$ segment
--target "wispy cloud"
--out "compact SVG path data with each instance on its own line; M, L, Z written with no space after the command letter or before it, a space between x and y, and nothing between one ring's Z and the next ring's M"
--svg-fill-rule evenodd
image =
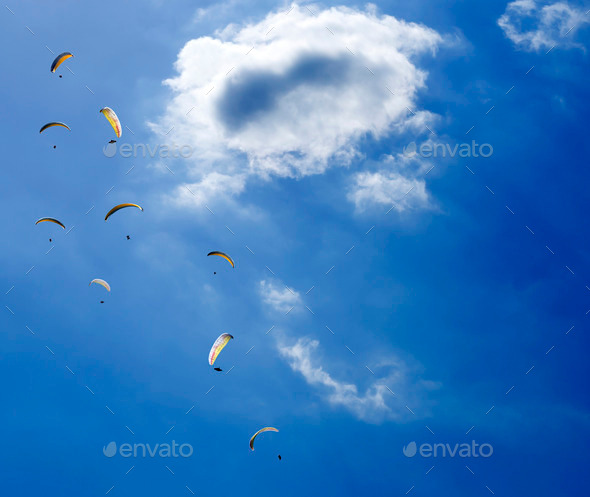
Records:
M566 2L557 2L551 3L534 0L515 0L507 5L506 11L498 20L499 25L510 40L518 47L528 51L538 51L549 49L556 45L563 47L583 47L572 41L576 31L590 21L584 11L573 6ZM525 24L531 25L529 29L524 28Z
M231 175L215 172L211 172L196 182L181 185L177 187L174 193L169 200L173 203L180 205L205 205L213 198L225 200L230 200L233 196L242 192L245 186L245 176L240 174Z
M281 284L271 281L262 280L259 284L259 292L264 303L274 311L285 313L295 306L301 304L301 298L300 293Z
M293 371L300 373L308 384L319 389L325 400L332 405L342 407L350 411L358 418L366 422L379 423L387 420L404 421L413 418L423 417L428 414L427 401L424 397L428 391L438 388L439 383L421 380L416 377L411 377L412 372L406 363L395 356L380 364L378 368L387 370L386 376L376 379L361 393L355 384L337 380L321 366L315 356L319 345L318 341L304 338L291 345L279 345L279 353L286 360ZM406 406L410 400L414 408L412 413Z
M379 171L373 173L365 172L356 174L353 179L353 185L348 194L348 199L354 203L357 211L362 212L376 206L395 206L399 212L409 208L425 208L429 206L429 197L426 191L425 180L406 177L395 171Z

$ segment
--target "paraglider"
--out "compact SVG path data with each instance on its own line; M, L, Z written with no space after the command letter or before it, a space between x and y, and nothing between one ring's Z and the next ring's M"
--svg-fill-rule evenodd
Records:
M215 367L214 370L220 372L222 371L222 369L217 367Z
M209 365L213 365L218 356L222 350L227 344L230 340L234 338L233 336L227 333L223 333L216 339L210 351L209 356Z
M282 459L282 458L280 454L278 456L279 461L280 460Z
M113 128L117 137L121 137L122 133L122 128L119 119L116 114L112 109L108 107L103 107L100 111L106 118Z
M127 240L130 240L130 236L128 234L126 237Z
M74 57L72 53L68 52L63 52L55 58L51 66L51 72L54 73L61 64L66 60L70 58ZM61 79L61 74L60 77Z
M63 127L71 131L71 129L65 123L59 122L50 122L42 126L39 132L40 133L51 127L60 126L58 127Z
M98 279L93 279L89 284L89 286L93 284L93 283L98 284L102 286L108 291L110 292L111 290L110 285L104 280L100 279L96 278Z
M257 436L262 433L265 432L269 431L278 432L279 430L273 427L265 427L256 432L251 438L249 444L252 451L254 450L254 442Z
M234 262L230 256L222 252L216 251L214 251L209 253L208 252L207 256L211 256L214 255L219 256L227 260L231 265L231 266L235 268L235 266Z
M107 213L105 217L105 221L113 214L119 210L124 208L131 207L135 207L143 211L142 207L136 204L130 203L123 203L114 207Z
M34 224L36 225L42 222L51 222L57 224L63 228L64 229L65 229L65 225L58 220L53 218L45 217L46 218L41 218Z

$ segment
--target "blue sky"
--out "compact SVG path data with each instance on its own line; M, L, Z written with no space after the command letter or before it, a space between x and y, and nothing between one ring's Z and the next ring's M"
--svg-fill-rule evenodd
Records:
M0 364L3 386L1 478L6 492L27 495L322 495L579 495L585 491L586 447L590 434L586 329L590 290L587 209L586 133L589 29L586 3L456 1L298 4L161 2L42 5L33 1L7 4L0 15L4 66L1 99L4 180L0 184L4 219ZM194 448L188 458L104 457L104 445L173 443ZM472 444L491 444L492 457L406 457L401 449L409 444ZM409 144L453 146L474 141L494 148L491 157L424 157L403 151ZM111 158L104 147L114 134L99 110L106 105L115 109L124 127L116 146L146 144L159 152L155 157L125 157L119 147ZM235 337L219 356L217 374L206 362L211 343L224 331ZM140 203L145 211L126 209L104 222L105 212L120 202ZM76 54L52 75L49 70L54 55L66 50ZM250 435L265 425L281 430L260 436L254 453L247 448ZM161 157L162 146L185 146L191 157ZM39 135L38 130L47 121L66 121L73 131L54 128ZM234 270L223 259L205 256L211 250L227 251L237 263ZM44 215L61 219L68 230L34 222ZM105 278L113 291L87 285L92 278Z

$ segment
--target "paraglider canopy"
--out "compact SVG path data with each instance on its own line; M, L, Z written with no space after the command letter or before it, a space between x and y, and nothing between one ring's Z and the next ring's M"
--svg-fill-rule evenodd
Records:
M279 430L273 427L266 427L257 431L251 438L249 444L252 451L254 450L254 442L257 436L262 433L265 432L269 431L278 432Z
M57 224L63 228L64 229L65 229L65 225L61 222L58 220L54 218L44 217L46 218L40 218L40 219L36 221L35 225L36 225L42 222L51 222Z
M129 203L125 203L114 206L105 216L105 221L113 214L119 210L125 208L130 207L134 207L139 209L143 212L143 208L137 204Z
M89 286L93 284L98 284L102 286L108 291L110 292L111 290L110 286L105 280L96 278L98 279L93 279L89 284Z
M61 64L66 60L70 58L74 57L72 53L68 52L63 52L55 58L51 66L51 72L54 73Z
M216 339L210 351L209 356L209 364L212 366L219 355L222 350L233 337L233 336L227 333L223 333Z
M108 107L103 107L100 111L106 118L113 128L117 137L121 137L122 133L122 128L119 119L116 114L112 109Z
M231 265L231 266L235 268L235 266L234 262L230 256L222 252L217 251L213 251L209 253L206 255L210 256L214 255L219 256L227 260Z
M63 127L71 131L71 129L65 123L59 122L51 122L42 126L39 132L40 133L51 127L60 126L58 127Z

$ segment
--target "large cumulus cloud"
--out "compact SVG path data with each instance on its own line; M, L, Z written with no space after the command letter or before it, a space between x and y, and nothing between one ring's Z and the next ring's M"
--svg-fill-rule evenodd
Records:
M329 167L349 165L354 158L363 156L362 142L367 136L378 139L419 127L431 116L425 111L413 113L418 91L425 87L426 72L416 65L417 55L434 53L443 40L438 33L422 25L408 23L386 15L379 16L371 6L365 12L343 7L311 11L306 7L294 6L290 11L274 12L258 23L245 25L231 25L209 37L202 37L189 41L179 53L175 66L178 75L165 81L173 93L164 114L151 125L154 131L177 143L189 144L195 151L191 159L186 184L178 187L173 199L182 203L206 202L213 194L239 195L253 178L295 177L324 173Z

